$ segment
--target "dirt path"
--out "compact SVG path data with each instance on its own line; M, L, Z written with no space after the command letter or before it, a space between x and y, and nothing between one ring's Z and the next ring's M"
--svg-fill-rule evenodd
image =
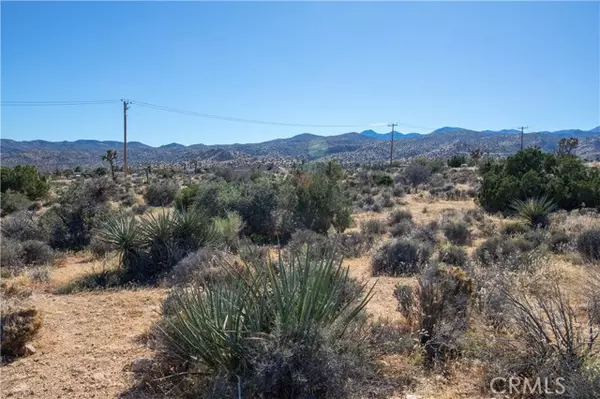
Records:
M150 351L139 340L140 335L146 332L158 315L166 291L161 289L124 290L112 292L92 292L67 295L54 295L47 285L43 290L36 290L28 301L42 312L43 326L40 334L34 342L36 353L0 368L2 383L2 397L21 398L115 398L131 385L130 374L122 370L135 359L150 355ZM51 284L64 281L67 275L80 274L82 270L91 269L93 265L70 260L69 264L53 271Z

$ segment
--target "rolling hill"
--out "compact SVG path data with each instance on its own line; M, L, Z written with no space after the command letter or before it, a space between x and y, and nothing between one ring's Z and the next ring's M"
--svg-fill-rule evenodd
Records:
M380 134L370 130L360 133L352 132L334 136L321 136L305 133L289 138L276 139L260 143L220 145L195 144L188 146L175 143L154 147L138 142L128 142L128 157L131 165L166 163L176 164L184 162L202 161L206 163L228 161L255 157L268 158L280 157L308 159L335 158L343 162L374 162L388 159L391 133ZM491 131L476 131L454 127L444 127L426 135L397 133L394 137L399 139L394 147L394 157L398 159L418 156L445 157L461 153L466 154L477 147L490 154L504 156L516 152L520 146L520 135L511 130ZM52 142L40 140L28 141L17 141L9 139L0 139L0 150L2 165L7 166L30 164L44 170L81 166L102 166L101 155L109 149L122 150L122 142L87 140ZM576 151L578 155L591 160L600 159L600 127L587 131L576 129L551 132L528 133L524 135L525 146L538 146L546 151L555 151L560 138L574 136L579 138L580 144Z

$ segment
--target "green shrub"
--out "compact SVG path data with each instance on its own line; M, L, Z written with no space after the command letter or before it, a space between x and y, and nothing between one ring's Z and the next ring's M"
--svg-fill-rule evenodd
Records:
M199 191L201 186L197 184L195 184L183 188L178 192L175 198L175 205L177 209L183 210L187 210L191 208L194 204L198 196Z
M235 253L239 250L240 242L239 243L240 233L243 227L243 222L239 214L232 212L227 214L227 216L223 218L219 217L212 219L215 226L215 232L217 236L217 240Z
M569 210L584 207L600 207L600 169L587 167L580 159L573 156L558 156L554 154L544 153L539 148L528 148L502 161L491 162L479 168L483 178L479 199L480 204L487 210L493 212L510 210L510 205L515 199L523 201L529 198L545 197L555 203L559 209L565 209Z
M448 166L451 167L456 168L460 167L464 164L467 164L467 158L463 155L453 155L448 161Z
M576 242L576 246L579 252L586 260L594 262L600 261L600 229L592 229L583 232L578 237Z
M23 255L23 260L24 264L29 265L42 265L47 264L52 262L55 256L54 252L49 245L43 242L34 240L30 240L22 243Z
M372 296L370 292L364 295L361 286L348 295L348 287L352 282L346 269L331 259L312 262L307 255L301 259L292 256L287 263L281 256L277 263L251 264L245 274L233 273L233 280L227 284L208 285L202 289L195 287L177 292L172 299L170 315L166 316L160 326L164 333L164 345L170 353L186 362L202 366L209 372L207 378L214 388L219 387L221 391L240 386L245 397L253 397L267 393L268 397L293 397L311 395L318 397L340 396L347 392L350 375L359 378L360 374L351 372L366 359L347 356L352 334L357 329L356 322L361 319L366 304Z
M11 191L13 190L8 190L5 192L0 194L1 216L8 215L18 211L26 210L30 202L26 195L22 193Z
M341 185L343 170L339 164L331 161L325 164L318 164L315 171L307 172L298 172L293 179L293 184L295 188L294 209L295 216L301 225L319 233L326 233L332 225L339 232L343 232L350 224L351 204Z
M379 173L373 175L373 180L376 185L381 186L386 186L390 187L394 185L394 181L393 181L392 177L387 174L379 174Z
M439 260L450 265L457 266L464 266L467 261L467 255L466 251L462 248L455 246L447 246L439 249Z
M471 239L471 234L469 228L465 223L461 222L450 222L443 226L443 231L445 236L452 244L459 245L466 245L470 243Z
M12 309L3 309L1 320L1 355L11 358L23 356L25 353L25 345L33 339L39 331L42 325L42 320L38 311L34 308Z
M382 275L389 275L393 276L400 275L411 275L419 272L428 260L431 254L428 246L410 239L394 239L394 240L384 243L375 254L372 259L371 266L373 276Z
M101 221L109 214L107 202L114 194L114 182L107 178L99 178L86 181L77 181L71 184L68 188L58 199L58 203L50 208L41 217L39 222L48 235L48 242L52 248L57 249L77 250L82 249L89 244L91 238L92 230L100 225Z
M162 180L150 184L144 194L144 198L147 204L151 206L168 206L174 201L177 194L179 190L179 186L176 182L169 180Z
M47 194L49 187L45 177L40 174L36 167L32 166L21 166L19 165L14 168L4 167L0 167L0 180L1 192L5 193L9 190L25 194L30 200L34 200L42 198Z

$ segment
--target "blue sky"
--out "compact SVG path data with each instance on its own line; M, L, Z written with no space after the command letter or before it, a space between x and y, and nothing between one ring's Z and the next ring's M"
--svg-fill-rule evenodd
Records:
M2 34L1 87L2 101L118 100L124 98L193 111L241 118L301 124L358 125L352 128L311 128L247 124L182 115L132 105L129 115L128 140L157 145L173 142L208 144L263 141L308 132L327 135L370 129L388 131L388 127L368 125L393 121L421 127L398 126L400 131L425 133L442 126L457 126L475 129L501 129L530 124L533 130L590 129L600 124L600 3L508 2L283 3L135 2L69 2L63 3L1 2ZM2 107L2 137L23 140L41 139L54 141L84 139L122 140L122 105L114 104L50 107Z

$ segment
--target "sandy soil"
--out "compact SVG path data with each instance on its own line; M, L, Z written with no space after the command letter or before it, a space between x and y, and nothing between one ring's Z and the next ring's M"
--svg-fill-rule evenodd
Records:
M60 295L52 294L53 288L95 266L92 262L81 263L82 258L71 258L65 266L54 270L50 284L35 290L28 301L42 312L43 326L40 334L33 343L36 353L0 368L2 383L2 397L21 398L105 398L116 397L131 385L130 373L123 371L134 359L150 355L151 351L140 342L139 338L159 316L160 305L167 291L160 289L146 289Z

